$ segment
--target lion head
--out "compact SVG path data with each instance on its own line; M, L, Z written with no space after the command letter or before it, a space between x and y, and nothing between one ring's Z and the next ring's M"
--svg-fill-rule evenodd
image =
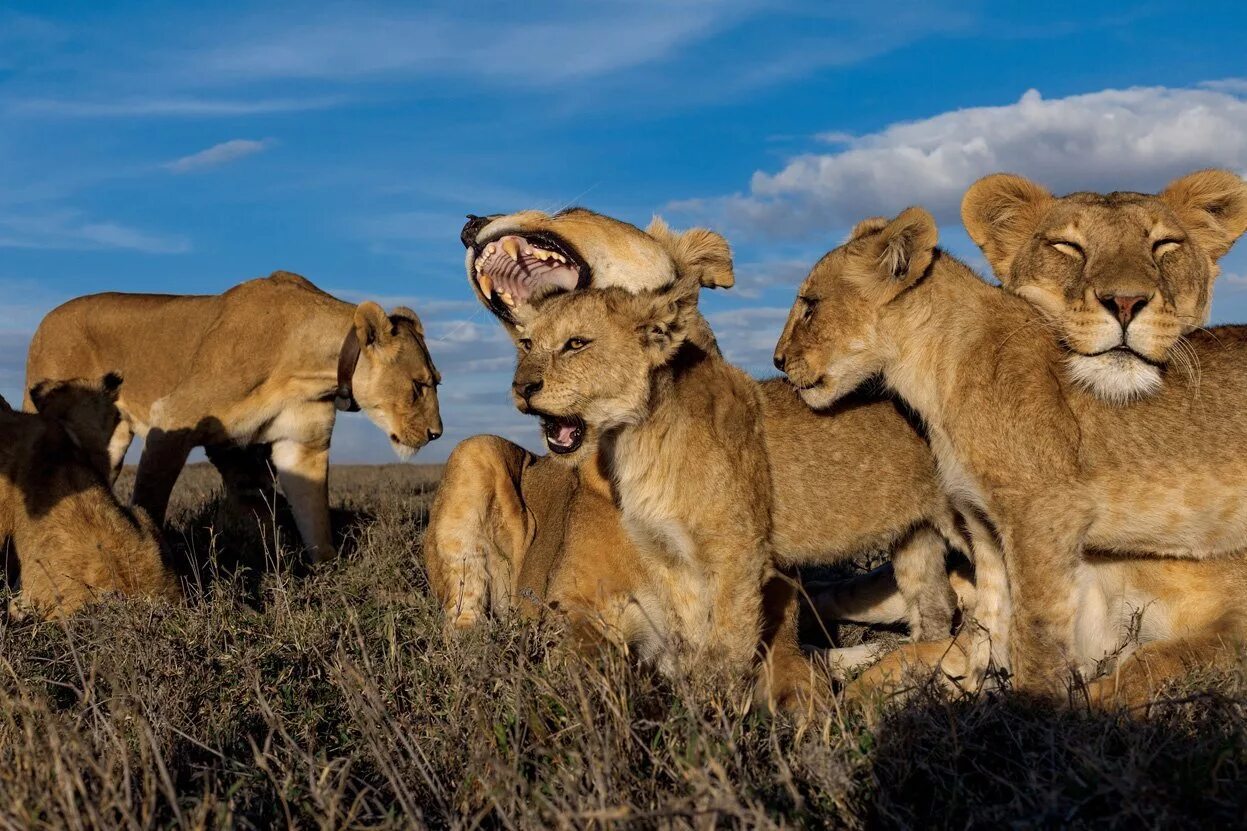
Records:
M591 452L602 432L642 420L649 409L652 370L669 362L687 339L689 321L695 314L692 295L667 292L632 294L620 288L563 293L549 299L531 319L518 343L520 358L514 375L513 394L518 410L540 417L547 446L555 455L574 460Z
M476 297L502 322L513 339L519 340L524 320L551 295L587 288L601 289L614 288L633 293L668 290L678 286L731 287L734 282L730 246L720 234L698 228L676 233L657 217L645 232L630 224L581 208L572 208L552 214L532 210L485 217L470 216L460 235L466 250L467 277ZM710 340L708 327L703 334Z
M381 429L386 432L395 451L402 458L408 458L427 443L439 437L443 431L436 389L441 380L425 345L423 327L415 312L405 307L397 307L388 315L377 303L365 302L357 307L354 317L354 331L359 347L359 358L352 376L353 394L361 410Z
M97 379L44 380L31 387L28 394L36 412L59 425L68 439L90 459L93 466L103 474L110 470L109 447L122 416L117 405L122 379L119 374L111 372Z
M1103 399L1123 403L1158 391L1166 365L1185 361L1181 337L1208 320L1213 283L1219 272L1218 261L1247 229L1247 183L1229 171L1205 170L1180 178L1156 195L1127 192L1100 193L1080 192L1057 198L1041 186L1016 175L996 174L977 181L963 197L962 216L969 235L978 244L1004 286L1037 306L1052 323L1067 350L1070 378Z
M883 346L877 336L881 311L929 267L935 255L938 232L931 214L921 208L909 208L892 220L880 218L866 219L854 228L849 240L820 259L801 286L774 353L775 366L785 372L805 402L815 409L825 409L881 371L884 363ZM879 275L884 272L896 279L880 280Z

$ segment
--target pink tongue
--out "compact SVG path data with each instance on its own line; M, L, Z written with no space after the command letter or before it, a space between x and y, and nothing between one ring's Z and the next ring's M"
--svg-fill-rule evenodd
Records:
M562 446L570 446L574 440L574 434L576 429L575 425L559 425L555 439L556 443Z

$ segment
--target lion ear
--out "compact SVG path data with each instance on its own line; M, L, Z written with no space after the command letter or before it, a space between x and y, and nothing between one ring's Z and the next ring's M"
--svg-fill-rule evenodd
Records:
M400 306L393 309L391 313L391 318L397 318L410 321L417 335L422 338L424 337L424 331L422 323L415 311L407 307Z
M938 230L933 217L926 209L919 207L909 207L880 229L874 242L880 275L883 279L903 283L910 283L925 273L933 258L938 239Z
M123 377L119 372L111 371L104 375L101 381L101 388L104 394L110 398L115 403L119 396L120 389L123 383Z
M688 338L689 320L699 317L695 314L697 288L690 291L677 289L660 291L648 291L637 294L613 290L607 301L615 311L626 315L632 321L643 348L654 365L661 365L671 359Z
M1247 230L1247 182L1229 170L1207 169L1186 175L1169 184L1159 196L1175 212L1188 231L1214 260L1221 258Z
M393 325L384 311L377 303L370 301L364 301L355 310L353 323L358 341L361 347L371 346L381 340L389 337Z
M979 246L999 279L1008 285L1012 262L1017 253L1032 235L1042 216L1043 212L1053 200L1052 194L1041 186L1023 177L999 172L980 179L969 188L963 197L961 211L963 223L971 239Z
M659 217L654 217L646 233L663 245L676 263L678 274L683 277L696 280L698 285L711 288L731 288L734 284L734 274L730 245L722 235L704 228L695 228L679 233L675 232Z
M860 239L866 235L880 231L889 224L889 220L884 217L872 217L861 221L855 225L850 234L849 241Z
M49 379L45 379L37 383L29 388L28 393L29 398L34 407L37 412L43 412L49 398L53 392L60 387L60 382L54 381Z

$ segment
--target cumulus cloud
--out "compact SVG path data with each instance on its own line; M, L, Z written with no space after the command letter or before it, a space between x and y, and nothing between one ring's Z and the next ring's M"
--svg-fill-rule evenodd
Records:
M959 109L916 121L893 124L878 132L853 138L834 131L820 137L837 145L832 150L798 156L777 172L757 171L746 193L674 203L671 210L714 221L734 230L796 238L847 226L868 215L893 213L910 204L925 204L942 222L956 222L961 194L976 178L1002 169L1030 176L1058 192L1086 189L1156 189L1172 178L1199 167L1220 166L1247 172L1247 82L1229 79L1193 88L1141 87L1048 99L1032 89L1011 105Z
M219 166L262 152L272 146L273 142L269 140L234 139L222 142L190 155L185 156L165 164L165 168L174 174L182 174Z

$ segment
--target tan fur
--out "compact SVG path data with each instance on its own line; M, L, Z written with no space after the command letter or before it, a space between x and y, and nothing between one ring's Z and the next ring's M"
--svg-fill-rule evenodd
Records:
M1040 691L1064 688L1067 662L1078 666L1091 651L1079 646L1081 594L1091 582L1084 549L1185 558L1221 557L1247 548L1247 330L1225 326L1189 336L1202 370L1197 378L1171 373L1158 394L1123 409L1094 398L1063 377L1061 347L1029 304L983 282L965 266L935 248L936 228L928 212L912 207L881 228L850 241L824 258L805 281L785 332L788 375L812 404L824 404L846 393L864 372L877 372L921 414L927 426L945 490L992 522L1002 544L1013 610L1010 659L1019 687ZM1198 579L1165 596L1193 622L1208 619L1186 608L1210 597ZM904 248L906 268L893 268L897 247Z
M431 580L452 624L473 626L488 609L532 611L547 604L617 633L610 638L643 646L654 635L652 599L635 580L639 556L630 544L600 472L600 458L588 453L570 471L555 458L534 456L502 439L476 436L452 453L423 543ZM803 564L832 562L872 551L896 549L901 556L934 557L942 568L943 545L933 552L919 540L925 527L952 534L953 516L938 486L933 460L924 441L893 402L865 395L821 413L810 410L785 380L772 378L759 384L773 492L773 536L779 564L787 570ZM531 212L493 218L469 240L477 245L517 229L556 235L593 269L587 287L640 291L692 284L730 285L730 251L720 236L698 232L700 260L717 264L710 274L678 259L688 250L669 229L652 237L632 226L582 209L552 218ZM780 706L810 706L814 686L811 666L797 648L795 592L791 581L777 576L764 591L766 642L770 645L763 693ZM945 589L923 602L921 637L937 637L948 631L953 607ZM690 325L689 340L716 352L713 336L700 317ZM502 321L517 340L523 335L505 317ZM468 276L479 296L469 252Z
M45 617L62 617L110 593L137 594L174 600L182 596L179 582L163 563L155 529L143 514L131 515L117 501L108 483L106 465L101 463L119 416L115 404L119 379L111 375L101 381L74 380L41 384L31 393L40 410L38 414L13 412L6 404L0 404L0 544L9 541L14 546L21 571L20 608Z
M565 293L548 301L527 329L515 375L515 388L540 388L520 401L522 411L582 418L601 446L601 462L611 476L625 527L639 554L646 584L656 592L663 615L660 665L672 670L678 658L730 668L746 666L761 639L761 586L771 567L771 487L762 426L762 406L756 383L718 356L686 342L685 319L695 312L665 295L635 295L614 289Z
M331 297L298 275L277 271L271 277L249 281L216 296L102 294L75 299L48 314L35 334L27 363L27 385L119 369L127 380L117 403L123 417L109 446L114 476L135 433L146 439L135 488L135 502L159 524L163 519L171 490L191 448L205 445L214 462L239 456L232 448L271 444L271 460L292 508L303 540L315 560L333 555L327 500L328 451L336 413L333 402L339 354L348 331L355 330L362 350L353 376L354 396L367 416L389 435L400 456L412 453L442 432L435 388L440 379L423 343L423 329L414 312L400 307L388 315L375 303L365 302L357 307ZM237 472L224 469L227 484Z
M1105 400L1122 403L1157 392L1163 368L1170 364L1189 376L1200 371L1182 337L1207 321L1219 260L1247 229L1247 182L1227 170L1203 170L1178 179L1157 195L1119 192L1104 194L1082 192L1056 198L1042 187L1019 176L998 173L977 181L964 196L961 213L968 233L981 248L1005 287L1037 305L1065 344L1070 378ZM1124 316L1116 298L1136 298ZM1114 348L1125 344L1132 352Z

